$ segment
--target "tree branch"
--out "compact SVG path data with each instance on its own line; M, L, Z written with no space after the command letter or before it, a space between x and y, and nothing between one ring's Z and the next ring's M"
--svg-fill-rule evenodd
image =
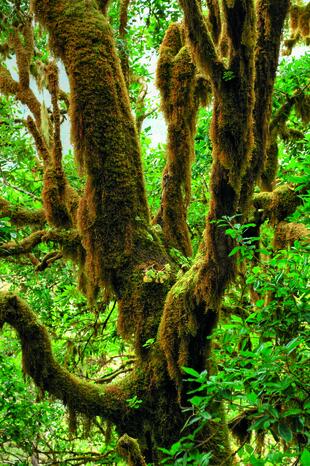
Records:
M284 220L289 215L295 212L296 208L303 203L300 195L302 191L295 191L294 188L287 185L283 185L270 192L263 192L253 195L253 204L254 208L261 211L264 218L269 218L274 224Z
M257 26L258 37L256 42L255 61L255 95L254 118L254 134L255 144L250 165L247 169L244 178L241 197L245 206L255 185L261 174L264 167L269 140L269 127L271 115L271 107L272 95L279 56L281 36L285 19L289 8L289 0L258 0L256 9L258 21Z
M207 4L209 12L208 18L208 22L212 37L213 40L216 45L218 44L221 33L221 27L222 29L220 10L219 2L216 0L207 0Z
M29 225L37 225L42 226L46 223L45 215L43 210L33 210L15 206L11 204L6 200L0 197L0 218L9 217L13 224L20 226Z
M190 256L192 252L191 243L187 222L187 211L191 196L191 167L194 160L194 140L196 129L196 119L201 100L198 92L196 67L192 61L184 42L183 27L179 24L172 24L167 31L161 47L157 70L157 83L161 96L161 105L167 125L168 132L167 161L163 174L161 207L153 222L162 226L165 241L168 248L172 247L178 249L186 256Z
M26 254L32 251L32 249L43 241L43 238L46 233L45 229L32 233L31 235L19 242L11 241L0 245L0 257L14 256L17 255Z
M78 250L81 245L80 239L78 233L74 230L63 231L55 230L40 230L34 232L30 235L19 242L11 241L0 245L0 257L5 257L24 254L28 254L34 247L43 242L57 242L62 245L67 257L68 255L68 251L73 250L70 256L71 259L79 260L79 255Z
M33 6L36 16L49 31L54 52L62 59L68 72L71 87L70 94L70 108L72 124L72 134L76 157L81 169L87 170L87 180L85 194L79 208L79 226L87 253L87 270L97 283L103 283L110 270L120 268L133 253L137 222L144 224L149 221L138 138L130 107L129 99L110 27L106 18L98 13L98 9L93 2L89 4L81 0L75 2L59 0L54 2L34 0Z
M109 419L118 426L129 411L126 400L129 396L125 389L113 386L102 388L80 380L59 365L55 360L52 354L51 343L45 327L39 322L36 316L22 300L15 295L0 292L0 326L8 322L17 332L21 342L23 358L23 368L26 374L32 377L37 386L54 396L68 406L70 410L92 416L99 416Z
M214 45L207 28L207 24L197 0L180 0L179 2L184 12L184 18L190 50L193 57L194 62L197 63L199 70L204 74L206 78L210 77L214 85L217 86L221 80L222 75L224 68L220 62L215 49Z

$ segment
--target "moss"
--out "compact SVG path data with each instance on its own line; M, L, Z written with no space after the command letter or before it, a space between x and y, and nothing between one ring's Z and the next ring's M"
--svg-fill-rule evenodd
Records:
M161 106L164 113L168 131L167 160L163 175L162 190L162 197L160 210L154 221L162 226L165 241L167 248L177 248L185 255L190 256L192 251L189 232L187 224L187 210L191 195L191 166L194 159L194 139L196 128L196 119L199 106L201 101L206 102L208 85L205 80L198 74L185 45L183 27L179 24L172 24L168 29L160 49L160 55L157 70L157 85L161 94Z
M75 2L65 1L59 2L33 1L35 14L46 26L50 33L52 49L64 62L70 83L70 113L72 125L72 141L74 145L76 159L81 169L87 172L87 181L85 194L78 211L78 223L87 257L86 266L89 272L97 275L99 281L103 282L111 270L118 268L126 263L133 250L135 225L137 217L148 221L148 214L141 165L140 149L134 122L131 114L128 95L114 43L111 29L106 19L99 11L94 2L87 5L81 0Z
M13 79L10 73L4 65L0 64L0 89L3 94L8 95L14 95L17 93L18 89L18 84Z
M255 186L260 179L263 171L265 170L264 181L264 187L269 190L276 174L277 164L277 152L275 147L277 134L271 135L272 128L270 127L272 94L273 90L280 50L280 45L284 23L289 7L289 0L281 0L271 3L265 0L258 2L256 12L257 22L256 26L257 30L257 38L255 50L255 102L253 114L254 116L254 138L255 142L252 153L251 162L247 168L242 181L241 200L241 210L245 211L249 210L251 197Z
M136 439L131 438L126 433L118 440L117 449L121 456L128 461L128 466L146 466L146 463L141 453L139 445Z
M253 204L255 208L263 211L265 217L269 218L273 223L277 223L283 221L289 215L291 215L302 202L297 192L295 192L293 188L287 185L282 185L284 186L280 186L271 192L263 192L254 195L253 200Z
M284 44L286 48L285 55L290 55L293 48L300 39L309 40L310 32L310 4L308 3L304 5L292 5L290 9L290 19L289 23L291 35L289 39L285 40Z
M107 15L109 9L110 3L111 5L111 0L97 0L98 5L100 9L104 15Z
M44 230L40 230L34 232L19 242L12 241L5 243L1 244L0 257L6 257L8 256L24 254L32 251L33 248L43 241L43 239L45 232Z
M31 19L27 19L24 23L21 28L16 29L12 34L11 41L15 51L19 77L19 84L22 89L26 89L29 88L30 70L30 64L32 57L34 49L34 42L32 26Z
M300 94L296 100L295 107L297 115L301 118L302 122L306 124L310 122L310 94Z
M260 184L262 190L270 192L272 191L278 169L278 145L276 141L268 147L269 148L267 156L265 166L261 175Z
M30 225L31 226L42 226L46 223L45 215L44 211L40 209L34 210L24 208L10 204L6 199L0 198L0 217L10 217L10 221L14 224L18 226Z
M112 386L103 388L83 381L72 375L58 364L53 357L50 340L45 327L40 324L36 316L29 308L24 301L9 293L0 293L0 327L7 323L16 329L22 346L22 359L24 372L32 378L38 387L54 396L65 404L71 412L83 413L89 417L101 416L109 419L117 425L122 423L128 412L126 400L130 395L127 388Z
M62 170L57 170L53 167L44 170L43 183L43 190L42 194L44 207L47 219L50 225L57 227L72 227L72 222L66 206L66 196L67 184L64 178Z
M275 232L274 241L274 245L276 249L284 249L289 246L293 246L295 241L309 241L309 237L310 233L309 229L305 225L297 223L281 221L277 224Z
M221 24L220 9L219 2L216 0L207 0L208 14L208 23L209 27L211 30L212 38L216 46L218 42L220 37L221 31Z

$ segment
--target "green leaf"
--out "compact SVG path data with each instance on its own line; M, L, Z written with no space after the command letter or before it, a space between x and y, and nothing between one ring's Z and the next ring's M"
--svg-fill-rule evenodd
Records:
M304 466L309 466L310 462L310 452L306 449L305 449L302 454L300 458L301 465Z
M237 246L233 248L231 252L230 252L228 257L230 257L236 254L241 248L241 246Z
M187 367L182 367L183 371L187 374L192 376L196 378L199 378L200 376L200 374L195 370L191 368Z
M281 423L279 424L278 425L278 432L282 439L283 438L286 442L290 442L292 440L293 436L292 432L289 426L285 424Z

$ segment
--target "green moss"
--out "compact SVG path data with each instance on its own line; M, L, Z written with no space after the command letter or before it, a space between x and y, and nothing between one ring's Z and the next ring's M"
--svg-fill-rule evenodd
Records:
M197 72L196 68L192 61L185 43L183 28L181 24L173 23L168 29L160 49L160 53L157 71L157 85L161 94L161 104L167 125L168 134L167 155L167 161L163 176L161 208L154 221L162 226L166 247L179 249L185 255L189 256L192 252L190 237L187 222L187 209L190 201L191 191L191 166L194 159L194 140L196 128L196 119L199 105L206 100L206 94L209 87Z
M281 221L278 224L275 231L274 240L274 244L275 248L280 249L284 249L290 246L293 246L295 241L308 241L309 243L310 237L309 239L310 231L305 225L297 223Z
M71 374L57 363L53 357L50 340L47 331L24 301L12 294L0 292L0 327L7 323L17 331L22 347L22 361L24 372L32 377L37 386L59 399L73 412L83 413L89 417L100 416L108 418L118 426L122 423L128 412L126 400L130 395L127 388L112 386L103 388L81 380Z
M76 158L81 169L87 172L87 181L85 193L78 211L78 223L86 253L86 270L97 277L97 282L104 282L110 270L124 265L133 251L135 225L137 216L147 222L148 216L142 172L139 144L134 122L130 109L128 94L117 55L111 29L106 19L99 11L96 4L92 2L77 1L73 3L69 1L55 2L33 1L35 14L49 29L52 49L64 62L70 83L70 113L72 125L72 141L74 145Z
M282 221L289 215L291 215L302 202L297 192L295 192L293 188L287 185L282 185L284 186L280 186L271 192L262 192L253 196L253 204L256 209L262 210L267 218L270 218L273 223L277 223Z
M122 457L128 461L128 466L146 466L146 463L141 453L139 445L136 439L131 438L125 433L119 440L117 446L118 451Z

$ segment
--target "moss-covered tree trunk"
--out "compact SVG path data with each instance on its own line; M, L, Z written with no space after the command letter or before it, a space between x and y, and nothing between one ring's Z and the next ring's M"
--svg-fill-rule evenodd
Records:
M163 108L168 126L168 156L164 176L161 208L155 220L162 225L164 239L159 238L149 218L142 171L138 137L130 106L128 93L110 25L95 0L33 0L32 7L36 18L48 31L52 50L65 66L70 81L70 114L75 155L79 167L87 176L86 190L79 200L63 179L59 134L54 131L52 157L40 134L40 122L33 120L28 122L38 147L48 163L45 172L45 205L49 224L59 229L48 237L60 242L65 254L77 262L81 269L81 288L94 300L98 288L110 288L119 303L118 331L123 338L133 342L137 358L136 368L131 375L118 384L101 387L82 382L60 367L53 358L48 335L24 302L11 295L2 296L0 303L0 323L8 322L16 328L22 341L24 368L39 386L63 401L71 410L109 419L116 425L118 432L138 439L148 462L158 463L157 446L167 447L178 438L185 419L180 406L186 399L181 366L190 366L199 371L211 367L212 347L207 338L218 321L222 297L228 284L236 277L235 259L229 255L233 245L216 222L224 216L247 215L254 187L264 168L267 148L271 97L278 57L281 31L288 8L289 0L238 0L208 1L209 15L206 19L197 0L179 0L184 12L184 23L171 26L162 44L157 81L163 98ZM168 254L172 246L189 255L191 248L186 218L190 194L191 165L194 155L193 142L197 109L211 85L213 96L213 117L211 135L213 154L210 191L211 197L205 232L199 252L191 269L178 280L176 266ZM225 427L211 424L203 434L213 439L202 447L213 454L211 464L230 463L230 448ZM16 94L18 90L0 68L0 87L7 93ZM164 274L164 280L144 280L149 267ZM138 410L130 408L125 401L134 395L144 401ZM51 93L54 98L54 124L57 130L57 88L50 82ZM68 253L68 240L58 230L71 228L71 247ZM144 345L148 339L156 339L155 345ZM35 107L34 117L41 115ZM34 218L40 222L42 212ZM221 408L217 408L224 424ZM42 232L37 241L44 241Z

